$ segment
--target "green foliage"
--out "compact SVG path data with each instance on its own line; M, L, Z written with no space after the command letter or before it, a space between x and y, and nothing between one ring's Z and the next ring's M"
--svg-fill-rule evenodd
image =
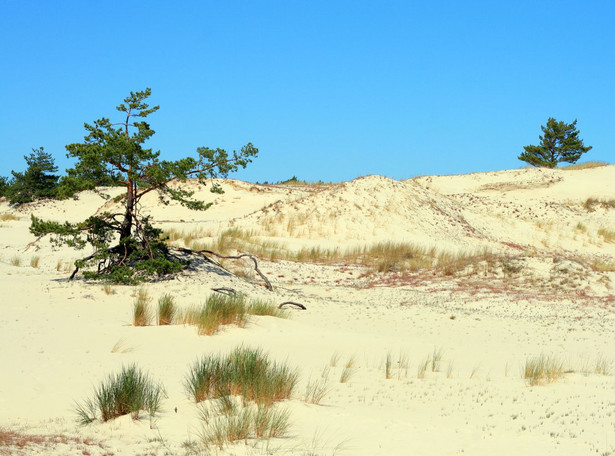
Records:
M149 376L134 365L123 368L121 372L115 375L111 375L95 390L94 399L88 399L83 403L77 404L75 409L81 424L88 424L99 418L105 422L117 417L130 414L134 420L138 419L141 411L146 410L152 418L158 412L161 400L166 394L162 385L154 382Z
M580 158L582 154L587 152L592 148L591 146L585 147L582 140L579 137L579 132L576 128L577 119L570 124L561 121L557 121L553 118L549 118L546 126L540 126L544 134L539 137L541 142L539 146L530 145L524 147L524 151L518 158L533 166L555 168L559 162L575 163Z
M10 186L10 182L8 178L3 176L0 176L0 197L4 197L6 196Z
M11 171L13 177L9 182L5 177L0 187L4 186L2 193L9 199L10 203L19 205L25 203L44 198L54 198L56 195L59 176L52 174L59 170L54 163L53 157L49 154L44 152L44 148L34 149L30 156L24 156L27 164L27 169L23 172L19 172Z
M162 203L174 200L193 210L206 210L210 205L192 198L194 192L185 190L181 185L168 185L175 182L183 183L189 178L195 178L205 186L209 178L224 177L249 163L259 152L250 142L238 152L228 154L224 149L197 148L197 158L189 157L173 161L159 160L160 152L145 148L144 143L155 133L144 119L158 110L158 106L151 107L145 101L151 94L151 89L132 93L116 108L124 118L117 124L104 117L84 126L87 133L83 142L66 145L68 157L76 159L75 167L68 170L58 189L58 196L62 198L73 196L76 192L101 186L123 186L127 191L115 202L123 202L123 213L103 213L78 224L47 222L33 217L30 231L37 236L53 234L52 242L81 249L89 244L94 248L94 253L76 263L77 268L88 268L83 277L121 283L132 283L177 272L188 264L171 255L163 241L162 231L151 225L149 218L141 215L139 202L144 195L156 191ZM222 188L213 184L211 190L220 193Z

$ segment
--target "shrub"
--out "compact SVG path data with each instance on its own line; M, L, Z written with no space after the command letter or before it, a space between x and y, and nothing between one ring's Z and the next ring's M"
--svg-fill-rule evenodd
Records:
M158 412L161 400L166 394L162 385L154 382L149 376L134 365L122 368L120 373L113 375L112 373L95 391L94 398L77 405L75 410L81 424L88 424L99 418L105 422L120 416L130 414L133 419L138 419L141 411L147 411L151 418Z

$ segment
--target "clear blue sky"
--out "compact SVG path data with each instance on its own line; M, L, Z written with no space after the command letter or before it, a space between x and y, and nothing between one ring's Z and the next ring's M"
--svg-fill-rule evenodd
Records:
M104 116L115 119L115 108L129 92L152 87L151 103L162 106L149 120L156 133L149 145L169 160L193 154L197 146L237 149L249 141L261 150L258 158L237 178L258 181L275 181L295 176L309 180L348 180L365 174L380 174L398 179L427 174L450 174L524 167L517 157L525 144L537 144L540 128L550 116L569 122L577 118L582 140L594 148L581 159L614 162L615 137L615 2L609 0L549 1L318 1L91 1L2 0L0 10L0 176L25 169L24 155L40 145L53 155L62 171L68 166L64 145L83 140L83 124Z

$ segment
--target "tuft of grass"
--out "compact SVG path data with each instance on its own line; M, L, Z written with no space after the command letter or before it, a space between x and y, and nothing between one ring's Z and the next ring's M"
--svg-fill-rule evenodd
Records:
M247 313L251 315L262 316L271 316L281 318L287 318L288 314L284 309L280 309L274 304L268 301L262 300L257 299L250 302L247 309Z
M13 256L10 260L10 264L17 267L21 266L21 258L18 256Z
M110 284L105 284L103 287L103 291L104 291L106 295L111 295L116 293L116 292L112 287Z
M609 163L600 161L589 161L587 162L572 164L560 168L565 171L570 171L588 169L596 168L610 165Z
M165 294L159 298L158 303L158 325L172 325L176 314L176 309L174 299L172 295L168 294Z
M339 362L340 356L339 352L335 351L331 356L329 364L332 367L336 367L338 362Z
M610 375L612 371L612 362L608 359L600 355L595 362L594 369L594 373L601 375Z
M286 365L273 362L259 349L251 349L243 347L238 347L226 356L207 356L195 362L187 376L184 385L187 393L197 403L205 400L218 398L229 395L238 395L243 397L245 401L253 401L259 404L270 405L278 401L289 398L298 380L298 373Z
M523 377L528 381L531 386L537 385L543 383L549 383L554 381L561 377L564 373L563 362L553 356L541 354L527 359L523 369Z
M304 402L318 405L330 391L330 387L328 386L328 382L330 370L330 366L326 366L323 371L320 377L314 380L310 379L308 381L304 397Z
M135 301L133 305L133 322L134 326L148 326L152 318L152 315L150 310L149 303L151 299L148 294L146 290L142 288L138 290Z
M340 383L347 383L353 377L356 372L356 368L355 366L356 360L354 356L351 356L347 361L344 367L340 376Z
M152 417L159 411L161 400L166 394L162 385L153 381L149 376L134 365L125 367L117 374L111 374L95 391L93 399L88 399L82 403L77 403L75 408L80 424L88 424L98 419L105 422L121 416L130 414L133 419L139 419L140 411L146 411Z
M207 448L214 446L221 450L227 445L239 441L247 442L248 439L254 439L267 440L271 438L284 436L289 430L289 412L284 409L259 405L240 407L230 399L222 399L223 405L218 407L217 416L212 417L209 410L202 413L201 417L206 425L200 435L203 445Z
M431 365L431 371L434 372L439 371L441 362L443 356L443 352L442 348L437 349L435 347L432 355L430 363Z
M602 237L604 241L608 243L612 243L615 242L615 231L610 230L605 228L602 228L598 230L598 235Z
M197 323L199 335L211 335L217 332L222 325L235 324L240 327L246 326L247 318L247 308L244 295L237 295L229 296L218 294L213 294L208 297L203 308L199 314Z
M388 352L386 357L385 364L385 379L391 379L392 377L392 356L390 352Z
M419 379L423 379L425 378L425 374L429 365L431 361L431 357L429 355L424 361L420 362L417 368L417 378Z
M30 260L30 266L33 268L38 268L40 261L40 256L32 256Z
M9 213L3 213L1 214L0 215L0 221L14 221L19 220L19 217Z
M134 350L132 347L126 346L126 341L122 338L120 338L114 345L111 350L111 353L128 353Z

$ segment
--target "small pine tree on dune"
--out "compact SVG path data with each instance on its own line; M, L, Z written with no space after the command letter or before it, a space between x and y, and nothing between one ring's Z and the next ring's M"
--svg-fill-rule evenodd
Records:
M56 195L59 176L54 174L58 169L54 162L53 157L48 153L44 152L44 147L34 150L29 156L23 156L27 164L27 169L23 172L19 172L11 171L13 178L9 181L4 179L4 193L8 198L10 203L19 205L39 199L48 198L54 198Z
M93 188L98 185L124 186L126 192L122 195L123 212L98 214L80 223L61 223L45 221L33 216L30 230L35 236L53 235L52 242L81 249L89 243L94 249L94 253L76 262L72 278L80 268L86 268L84 274L86 278L102 279L122 283L130 283L179 271L187 264L171 254L161 236L162 232L151 225L150 218L141 214L139 202L148 193L157 192L164 203L174 200L193 210L205 210L212 205L192 198L193 193L179 186L168 186L173 182L184 182L189 178L196 178L205 186L208 179L226 176L240 167L244 168L259 152L250 142L238 152L233 152L231 156L223 149L197 148L197 158L188 157L173 161L159 160L160 153L144 147L144 143L155 133L144 119L158 110L159 106L150 107L145 101L151 94L150 88L139 92L132 92L116 109L124 116L121 123L113 123L107 118L98 119L92 125L85 123L86 135L83 142L67 145L68 156L77 160L74 168L67 170L67 176L60 184L60 194L65 197L84 189ZM214 184L210 191L221 192L220 188Z
M530 145L524 147L524 151L518 158L533 166L555 168L559 162L575 163L582 155L593 148L590 146L585 147L582 140L579 137L579 132L576 128L577 119L569 125L562 121L557 121L553 118L549 118L546 126L541 126L543 133L539 138L541 142L539 146Z

